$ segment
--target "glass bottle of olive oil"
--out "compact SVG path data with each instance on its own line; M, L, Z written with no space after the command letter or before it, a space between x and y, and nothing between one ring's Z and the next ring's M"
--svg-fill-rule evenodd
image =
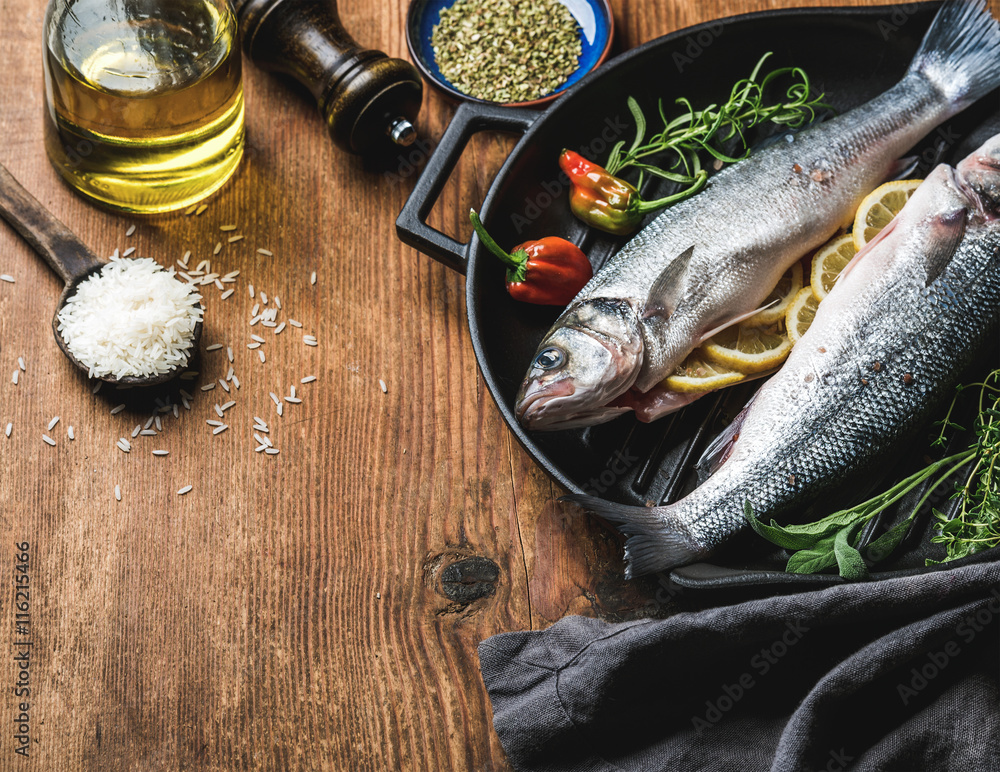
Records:
M77 191L112 208L141 213L165 212L187 207L218 189L234 172L243 153L244 117L240 56L235 18L227 0L51 0L45 20L46 150L57 170Z

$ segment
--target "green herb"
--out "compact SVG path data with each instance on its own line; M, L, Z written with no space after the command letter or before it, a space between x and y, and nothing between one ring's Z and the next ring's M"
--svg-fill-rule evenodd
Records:
M578 24L565 5L557 0L457 0L454 4L440 12L440 21L432 31L431 41L436 63L442 74L456 89L470 96L501 103L534 100L554 91L577 69L582 48Z
M816 573L836 565L841 576L848 579L866 578L869 567L890 555L906 535L916 515L936 490L967 468L951 497L962 499L959 511L953 519L934 509L936 535L930 541L946 545L947 555L942 561L926 560L928 565L946 562L1000 545L1000 481L995 474L1000 457L1000 373L999 369L993 371L981 382L959 386L944 418L935 425L942 427L932 445L943 445L949 428L963 429L951 419L959 397L966 389L979 388L978 407L974 425L976 440L967 449L933 462L880 494L856 506L836 512L813 523L780 526L774 521L767 525L755 517L749 501L745 505L745 515L753 529L764 538L781 547L794 551L785 569L791 573ZM905 519L867 545L862 552L858 552L858 542L865 523L929 480L929 486Z
M626 143L622 140L613 147L604 166L610 174L617 175L630 167L641 170L636 187L641 187L644 174L648 173L687 187L672 197L678 200L696 192L704 182L708 172L701 166L699 154L704 151L715 159L715 167L745 159L750 152L745 133L751 128L768 122L796 129L815 119L817 110L829 108L822 96L810 97L811 84L805 71L797 67L775 69L760 79L760 72L770 52L759 60L749 78L736 82L726 103L695 110L686 97L675 101L686 110L681 116L667 120L662 99L657 106L663 129L645 141L647 121L636 100L630 96L627 103L636 125L636 136L628 150L623 152ZM794 82L786 88L784 100L770 104L765 103L765 92L776 80L790 75ZM735 139L738 148L727 153L722 149Z

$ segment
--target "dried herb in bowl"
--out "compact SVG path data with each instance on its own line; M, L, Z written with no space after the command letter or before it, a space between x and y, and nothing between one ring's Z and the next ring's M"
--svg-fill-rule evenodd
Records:
M434 27L431 40L435 61L443 76L458 90L472 97L500 103L532 101L553 92L577 69L582 49L579 26L569 10L558 0L457 0L453 5L441 11L439 23Z

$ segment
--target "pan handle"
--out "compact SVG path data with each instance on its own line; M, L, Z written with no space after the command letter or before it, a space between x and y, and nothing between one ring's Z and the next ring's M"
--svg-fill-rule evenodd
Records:
M414 247L460 273L465 274L467 259L466 249L468 244L456 240L426 224L426 219L472 135L482 131L502 131L515 133L527 131L541 113L530 109L463 103L458 109L396 220L397 235L402 242Z

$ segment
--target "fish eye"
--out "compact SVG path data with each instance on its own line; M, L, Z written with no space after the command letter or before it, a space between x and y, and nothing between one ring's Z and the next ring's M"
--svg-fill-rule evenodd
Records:
M566 357L565 353L562 349L555 347L549 347L540 352L536 357L534 361L534 366L543 370L550 370L561 366L565 361Z

